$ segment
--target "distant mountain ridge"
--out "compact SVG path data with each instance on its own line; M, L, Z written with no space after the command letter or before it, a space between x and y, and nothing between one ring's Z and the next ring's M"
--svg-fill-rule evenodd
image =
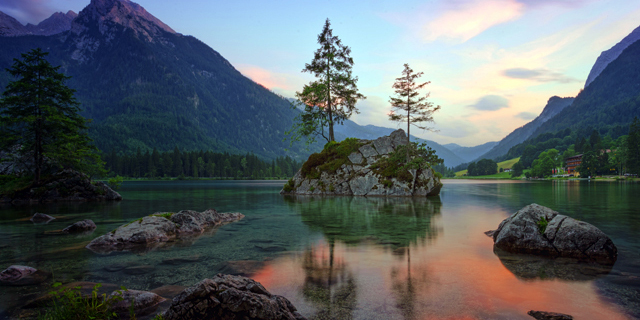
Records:
M471 147L466 147L451 143L443 146L447 148L465 161L463 162L470 162L476 159L485 153L499 143L498 141L488 142L477 146Z
M605 51L603 51L597 59L589 74L585 84L585 88L589 86L601 73L611 62L617 59L622 52L632 44L639 40L640 40L640 27L638 27L629 34L618 43L611 48Z
M31 24L23 25L14 18L0 11L0 36L11 36L38 35L47 36L61 33L70 30L72 21L79 15L70 10L66 14L61 12L57 12L53 14L48 18L36 25Z

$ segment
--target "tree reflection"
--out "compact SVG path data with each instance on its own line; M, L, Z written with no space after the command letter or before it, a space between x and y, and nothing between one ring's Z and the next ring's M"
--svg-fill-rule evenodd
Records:
M303 222L313 230L321 231L326 237L328 242L337 241L350 245L357 244L365 240L373 240L379 244L390 245L395 248L408 246L412 244L425 244L435 239L441 231L431 219L440 214L442 205L439 197L427 198L351 197L324 197L302 196L289 196L284 199L300 214Z

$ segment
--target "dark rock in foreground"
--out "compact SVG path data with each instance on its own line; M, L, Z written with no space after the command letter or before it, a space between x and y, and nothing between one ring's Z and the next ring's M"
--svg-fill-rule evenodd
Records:
M113 231L95 239L88 244L87 248L95 252L104 253L115 251L124 250L142 246L151 246L155 244L169 241L182 236L197 234L204 232L206 228L209 228L242 219L244 215L240 213L218 213L215 209L210 209L203 212L197 212L189 210L184 210L177 213L157 213L153 214L119 227Z
M30 220L31 221L34 223L39 223L37 224L43 223L45 224L55 219L55 218L49 215L42 213L35 213Z
M68 226L61 231L64 233L76 233L87 232L92 231L96 229L96 225L93 221L89 219L85 219Z
M301 320L305 319L287 299L281 296L271 294L259 283L246 277L217 274L213 279L206 279L187 289L174 298L169 309L162 314L165 320L223 319L228 320L234 319L295 320Z
M38 284L43 282L50 277L50 273L27 266L12 265L0 273L0 284L4 285L13 286L22 286Z
M406 134L401 128L388 135L374 140L346 140L334 146L328 147L336 150L324 150L320 153L311 155L302 167L282 190L280 194L309 195L346 195L369 196L430 196L439 194L442 184L432 168L398 170L399 166L394 162L390 171L383 167L383 160L388 158L396 151L398 147L407 145ZM389 172L396 172L389 176Z
M68 202L107 201L118 201L122 200L121 195L114 191L104 183L99 181L91 181L87 175L70 169L66 169L54 174L49 178L42 182L41 186L33 186L26 189L2 196L2 202L10 202L14 204L35 203Z
M552 312L538 311L530 310L527 314L533 317L538 320L573 320L573 317L569 315L565 314Z
M516 253L536 254L555 257L567 257L607 264L614 264L617 258L617 249L609 237L593 225L562 215L548 208L536 204L532 204L520 210L501 222L498 228L493 234L494 246L507 252Z

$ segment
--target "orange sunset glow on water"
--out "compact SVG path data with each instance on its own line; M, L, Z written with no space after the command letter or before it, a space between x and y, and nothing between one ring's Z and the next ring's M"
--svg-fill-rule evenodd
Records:
M254 274L253 278L261 283L273 293L287 296L304 314L315 313L319 319L337 318L342 319L532 319L526 313L531 309L571 314L576 319L631 319L622 313L617 305L608 302L598 295L593 281L570 281L555 279L522 279L510 271L493 252L493 241L482 233L500 224L499 216L470 207L462 210L476 210L475 214L463 220L443 214L434 216L431 221L440 231L435 239L420 240L406 247L394 247L367 240L355 245L335 241L332 246L327 239L318 240L303 251L275 258Z

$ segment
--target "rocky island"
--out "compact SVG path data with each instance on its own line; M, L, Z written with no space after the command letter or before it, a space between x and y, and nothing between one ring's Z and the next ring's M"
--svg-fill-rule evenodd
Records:
M405 133L401 128L387 135L374 140L365 140L349 138L339 143L334 142L327 144L322 152L313 154L309 158L295 175L282 189L281 194L302 195L346 195L369 196L427 196L438 195L442 185L439 174L434 171L415 144L409 144ZM407 147L410 151L410 162L406 161Z

